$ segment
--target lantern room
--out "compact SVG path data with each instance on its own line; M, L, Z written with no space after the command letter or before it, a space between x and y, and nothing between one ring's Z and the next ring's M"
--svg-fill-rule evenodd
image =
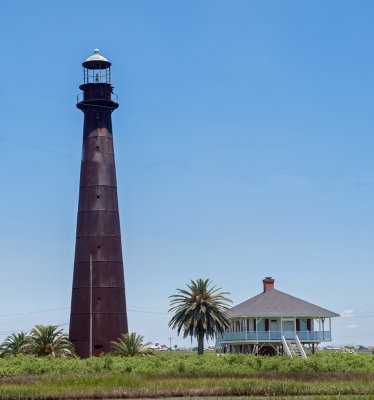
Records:
M111 70L110 72L111 63L104 57L99 54L99 49L95 49L93 55L86 59L83 63L84 80L84 84L95 83L104 83L111 84Z
M89 57L82 63L83 69L83 84L79 86L83 93L80 93L77 97L77 107L83 110L88 107L97 106L106 106L107 108L116 109L118 106L118 97L113 92L113 87L111 84L111 63L106 58L99 54L99 49L95 49L93 55Z

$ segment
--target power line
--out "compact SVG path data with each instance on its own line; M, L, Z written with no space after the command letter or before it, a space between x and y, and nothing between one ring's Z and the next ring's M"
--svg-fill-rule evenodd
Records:
M155 307L146 307L148 308L142 307L138 308L129 306L127 309L128 312L142 313L153 314L164 315L168 315L168 312L161 308ZM67 310L71 307L61 307L59 308L55 308L38 310L34 311L23 312L4 314L0 314L0 317L18 316L21 315L34 314L46 312ZM340 318L345 320L361 318L374 318L374 313L362 313L361 315L357 315L341 316ZM162 312L156 311L150 311L153 310L163 310Z
M31 331L34 327L26 329L22 329L7 331L2 331L1 330L0 335L8 335L14 333L25 331ZM68 321L63 323L61 323L57 324L58 327L63 326L69 325Z
M0 317L16 316L21 315L31 314L38 313L53 311L65 310L69 308L65 307L63 308L56 308L33 311L25 312L16 313L4 314L0 314Z
M41 313L51 311L69 310L69 307L64 307L62 308L46 309L42 310L26 312L21 313L5 314L0 314L0 317L14 316L32 314ZM164 311L165 312L148 311L145 309L134 309L132 310L128 308L127 312L142 313L149 314L164 315L168 315L168 313ZM4 335L14 333L16 332L27 331L31 329L18 329L20 330L8 331L0 331L0 335ZM70 324L67 322L65 323L58 324L58 326L64 326ZM156 309L160 309L161 311L161 308L153 308Z
M0 317L18 316L21 315L33 314L46 312L57 311L67 310L71 308L69 307L63 307L59 308L45 309L41 310L24 312L14 313L4 314L0 314ZM164 310L164 312L148 311L147 312L147 308L145 308L136 309L136 307L128 307L127 311L132 312L144 313L166 315L164 314L168 314L165 310L161 308L151 307L148 308L149 310L153 309L158 310ZM135 309L130 309L133 308Z
M348 316L340 317L341 319L346 321L347 320L353 319L368 318L374 318L374 314L370 313L366 313L368 314L358 315L352 315Z
M128 312L144 313L149 314L168 315L167 314L169 313L165 312L158 312L150 311L134 310L129 310L128 308Z

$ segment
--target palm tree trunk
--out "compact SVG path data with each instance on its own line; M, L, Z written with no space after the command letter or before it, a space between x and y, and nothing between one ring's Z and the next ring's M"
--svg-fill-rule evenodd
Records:
M204 333L199 333L198 336L198 355L203 355L204 353Z

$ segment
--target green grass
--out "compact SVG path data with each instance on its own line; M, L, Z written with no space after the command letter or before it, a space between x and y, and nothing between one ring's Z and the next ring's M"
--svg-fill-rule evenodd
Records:
M191 376L205 376L229 375L241 376L266 371L289 372L333 372L356 373L374 373L374 356L369 354L317 354L306 359L298 358L290 358L286 356L278 357L262 357L250 355L230 355L218 356L212 352L199 357L195 354L177 353L159 353L154 356L122 358L109 355L85 360L56 358L50 356L42 358L27 356L0 358L0 378L4 377L24 375L59 373L66 374L107 372L117 374L124 374L128 373L144 375L173 376L183 374Z
M173 397L218 396L341 396L365 396L374 400L374 355L330 354L317 354L306 359L283 357L263 357L248 355L235 355L219 356L210 353L205 355L160 353L154 356L126 358L115 357L110 355L86 360L72 359L23 357L0 358L0 399L63 399Z
M108 375L95 375L85 376L79 376L47 377L39 377L31 382L15 383L8 382L0 385L0 399L44 399L115 398L174 397L187 396L191 397L200 396L281 396L340 395L374 395L374 380L355 380L305 381L286 379L244 378L223 378L211 377L189 378L175 377L160 379L134 376Z

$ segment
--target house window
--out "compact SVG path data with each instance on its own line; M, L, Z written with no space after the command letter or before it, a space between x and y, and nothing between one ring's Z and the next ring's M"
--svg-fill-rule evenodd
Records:
M258 321L257 326L257 330L261 332L264 332L265 330L265 321L266 320L262 319Z
M307 331L307 323L306 319L300 319L300 331Z
M269 319L265 319L265 331L269 331Z

